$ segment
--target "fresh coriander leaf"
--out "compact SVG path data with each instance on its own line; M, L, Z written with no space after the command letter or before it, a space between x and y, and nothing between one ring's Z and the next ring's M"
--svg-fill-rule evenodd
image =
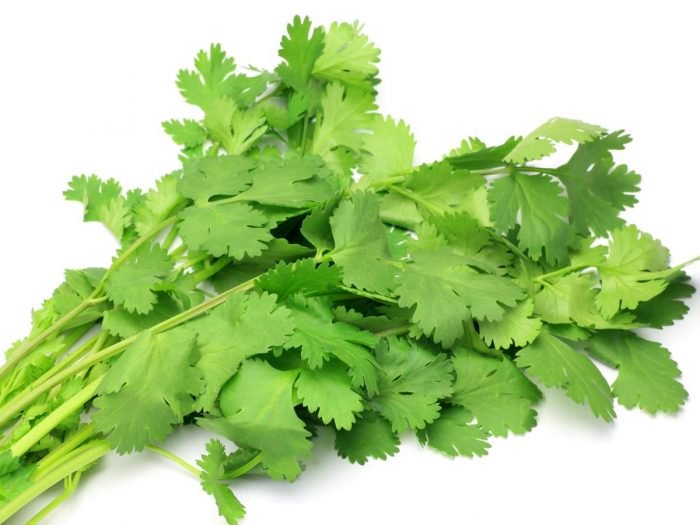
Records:
M409 428L421 429L439 417L440 406L438 401L452 394L453 390L452 386L453 372L452 365L444 354L434 354L416 343L390 336L382 342L375 351L380 368L379 394L371 399L371 406L390 422L394 431L399 433Z
M236 156L219 156L188 160L184 165L184 172L178 187L183 196L193 200L197 205L204 205L215 197L234 196L246 190L252 182L252 172L258 165L257 161L246 157Z
M540 319L533 317L534 304L532 300L526 299L504 313L503 317L498 321L490 321L484 320L479 322L479 332L486 343L502 349L508 348L513 344L517 346L524 346L535 340L541 331L542 323Z
M311 22L307 16L303 20L297 15L291 24L287 26L287 34L282 39L279 55L286 61L275 69L283 82L298 92L304 92L307 88L315 64L324 49L324 29L318 26L311 31Z
M505 307L513 307L524 295L522 290L509 279L501 276L478 273L468 268L460 257L442 250L414 252L412 262L398 275L396 292L399 298L399 307L414 308L412 320L421 328L422 332L444 346L449 347L464 334L463 323L472 316L479 320L483 319L497 321L503 318Z
M487 440L490 435L478 425L473 423L474 416L466 409L459 407L451 407L443 410L439 418L426 426L426 428L418 431L418 437L421 444L426 445L451 457L460 456L470 457L487 455L490 445Z
M35 470L36 465L32 464L23 465L18 458L13 457L10 451L0 452L0 506L10 501L32 486L33 481L31 477Z
M377 200L372 193L364 192L354 192L349 200L344 200L339 204L330 220L335 247L328 255L343 269L343 279L346 285L382 294L390 293L394 283L394 277L397 271L391 261L386 234L379 215L379 208Z
M451 403L462 406L475 416L480 426L485 430L497 436L505 436L510 432L522 435L536 425L536 413L532 406L542 397L536 386L525 377L510 359L489 357L472 351L464 350L455 353L452 359L456 378ZM471 416L464 421L471 420Z
M383 179L409 172L412 168L415 145L415 140L408 126L403 120L396 121L390 117L375 116L370 129L372 133L365 136L358 170L363 174L360 184L364 186Z
M319 299L303 300L297 297L290 305L291 316L295 326L294 332L285 344L285 348L300 348L302 357L311 369L320 368L333 357L348 365L353 387L359 388L364 386L371 395L377 392L378 365L369 350L377 344L378 339L372 333L360 330L354 326L340 322L334 322L333 314L328 304Z
M240 109L233 100L223 97L219 97L210 101L208 109L203 122L213 140L220 144L229 155L240 155L246 152L266 131L264 112L261 107L255 106L249 109Z
M69 188L64 193L64 197L68 200L82 203L84 207L84 221L89 222L101 222L112 232L117 239L121 239L125 229L131 224L131 214L125 198L121 194L121 186L113 178L103 182L95 175L86 176L82 175L73 177L69 184Z
M189 148L196 148L203 145L209 139L206 129L200 125L197 121L190 119L185 119L181 121L173 119L162 123L164 130L173 140L177 144Z
M620 403L627 408L638 407L654 415L657 411L676 413L687 399L688 394L678 379L681 375L676 363L672 360L669 351L658 343L644 339L632 332L610 330L598 332L587 342L587 350L595 357L609 365L619 369L618 377L612 385L613 393Z
M106 295L117 305L122 306L129 311L141 314L146 314L152 310L157 300L156 290L159 283L168 276L173 267L173 262L165 250L158 246L145 244L126 262L115 270L108 279L106 285Z
M608 231L624 226L624 221L618 216L621 211L637 202L634 193L638 191L640 178L638 174L630 170L624 165L614 165L611 150L623 150L625 145L632 140L620 130L608 135L602 136L578 146L576 151L568 162L556 169L556 175L564 184L571 208L571 220L577 232L587 234L590 228L596 235L606 235Z
M519 246L535 261L543 258L550 264L565 262L568 258L567 247L572 244L573 232L568 220L570 209L568 200L562 193L562 189L551 177L544 175L526 175L516 172L496 180L489 191L488 196L492 206L492 216L495 226L499 231L508 232L519 224L518 237Z
M182 307L177 301L166 294L158 294L157 302L152 310L146 314L140 314L129 311L123 308L114 308L103 313L102 328L106 330L111 334L123 338L130 337L150 328L182 311Z
M339 81L349 86L353 86L366 90L370 90L374 84L374 79L378 71L376 64L379 60L379 51L362 32L362 26L355 22L354 24L333 22L328 29L325 38L325 46L322 53L315 63L313 70L314 76L330 82Z
M257 287L277 295L281 301L298 293L308 296L326 293L337 289L341 283L341 272L338 266L331 266L326 263L318 265L310 258L288 264L282 261L274 268L261 276L257 282Z
M506 162L518 164L526 161L537 160L556 152L555 143L571 144L575 142L582 144L599 137L606 132L604 128L577 120L555 117L544 123L528 135L513 148L504 159Z
M387 421L374 412L366 411L350 430L339 430L336 434L335 446L339 455L353 463L365 464L370 457L384 460L398 452L399 439Z
M332 421L337 429L350 430L356 419L356 414L363 410L362 397L353 390L350 379L344 368L335 362L325 364L321 369L302 369L295 385L297 394L302 401L303 405L313 412L317 412L324 424L330 424Z
M174 210L180 203L183 200L178 191L178 186L180 178L180 172L173 172L163 177L156 182L156 187L148 192L145 196L142 203L135 208L135 225L137 232L141 235L145 235L171 215Z
M192 411L194 397L200 394L204 385L201 374L195 367L195 333L185 328L177 328L157 335L146 331L132 344L110 368L99 387L94 405L98 409L92 419L97 430L106 434L111 445L120 454L143 450L146 445L162 441L172 432L174 426L182 423L184 416Z
M615 416L612 401L612 393L608 384L596 366L584 355L575 350L565 342L545 330L543 330L536 340L526 347L518 351L516 362L519 367L525 368L527 373L535 377L546 386L563 388L572 399L580 404L587 403L595 415L607 421L611 421Z
M206 410L212 407L222 387L235 373L241 363L248 357L269 352L274 347L283 345L294 331L294 323L289 310L277 304L275 295L263 294L232 295L223 305L216 308L207 316L192 323L192 328L197 331L200 357L196 365L202 374L207 386L206 390L197 401L197 406Z
M506 156L523 140L519 138L511 137L504 143L497 146L487 147L477 139L469 139L469 141L463 141L458 151L452 151L447 159L454 168L468 170L483 170L500 167L504 165Z
M601 289L596 299L596 303L605 318L610 318L622 308L634 309L642 302L650 300L661 293L667 287L667 280L663 278L655 278L653 272L667 268L670 253L659 241L652 238L649 234L641 232L632 224L612 232L610 242L608 259L598 267L601 281Z
M298 371L279 371L264 361L248 360L241 365L240 370L221 392L220 402L223 417L202 419L198 423L205 428L225 436L239 445L259 450L261 454L261 462L271 478L293 480L301 473L301 461L309 458L311 450L310 434L294 412L293 387L298 375Z
M672 325L675 321L683 318L688 310L688 306L682 302L682 299L690 298L696 289L688 282L690 279L688 275L681 272L678 277L669 283L663 292L648 301L640 303L634 311L635 318L645 325L655 328L659 328Z
M210 440L206 445L206 454L201 459L197 461L197 465L202 469L201 477L201 485L205 492L213 496L215 500L220 514L226 521L230 525L237 525L241 519L245 516L245 509L243 505L236 497L227 484L222 478L227 458L224 446L219 440Z

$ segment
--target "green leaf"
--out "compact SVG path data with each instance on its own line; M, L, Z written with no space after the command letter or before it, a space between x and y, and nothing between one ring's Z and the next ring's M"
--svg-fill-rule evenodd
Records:
M607 421L611 421L615 416L612 401L612 393L608 384L596 366L584 355L576 351L565 342L544 330L532 344L518 351L516 362L519 367L525 368L527 373L541 381L545 386L563 388L574 401L580 404L587 403L595 415Z
M399 433L407 429L421 429L439 417L440 406L438 401L452 394L452 365L444 354L434 354L415 343L411 343L407 340L389 336L376 349L377 360L381 370L378 395L371 399L371 407L391 422L393 431Z
M390 293L397 271L391 262L386 233L379 215L379 207L376 197L368 192L354 192L348 200L344 200L339 204L330 220L335 246L329 255L343 270L343 280L346 285L382 294Z
M148 192L145 196L142 203L135 208L135 226L137 231L140 235L144 235L148 233L166 219L167 219L182 200L178 190L178 186L180 178L180 172L173 172L163 177L156 182L156 187Z
M632 140L620 130L580 145L567 163L556 169L556 175L564 184L571 208L571 222L578 233L587 234L590 228L596 235L606 235L608 231L624 226L624 221L618 217L621 211L637 202L634 193L639 191L640 176L623 165L614 165L611 150L621 150Z
M302 369L295 386L297 394L305 406L312 412L318 411L318 415L325 425L333 422L336 428L350 430L356 419L356 414L363 410L362 397L353 390L350 379L343 367L333 363L329 363L318 369Z
M173 268L173 262L164 249L157 245L144 244L126 262L116 269L108 279L106 285L106 293L111 301L131 312L146 314L152 310L157 301L157 296L155 292L158 286Z
M466 266L463 259L443 250L414 252L412 262L398 275L396 292L399 297L398 305L407 308L415 307L412 318L426 336L432 337L436 342L448 348L464 334L464 323L472 316L480 320L499 320L503 318L505 307L513 307L524 295L523 291L508 278L475 272Z
M364 186L391 176L408 172L412 169L415 144L415 140L407 124L402 120L396 121L390 117L382 117L378 116L374 118L370 129L372 133L365 136L362 155L360 159L359 172L363 174L360 184Z
M589 273L580 274L572 273L547 283L534 297L534 312L542 318L546 323L557 323L564 324L572 322L584 327L595 326L601 318L595 305L596 295L596 279Z
M660 328L671 325L676 321L682 319L688 311L688 306L682 302L682 299L690 298L696 290L689 282L690 278L687 274L680 272L679 276L669 283L663 292L648 301L640 303L634 311L634 315L639 322L654 328Z
M30 478L37 466L33 464L22 465L20 459L13 457L10 451L0 452L0 507L13 499L32 486L33 482Z
M219 156L188 160L184 165L184 172L178 188L182 195L193 200L197 204L202 205L210 201L213 197L234 196L246 190L252 182L252 171L258 166L258 162L250 158L238 156Z
M111 367L98 388L98 396L94 403L97 410L92 419L98 431L106 434L111 445L120 454L143 450L146 445L162 441L173 431L174 426L182 423L184 416L192 412L194 397L200 394L204 385L200 372L195 369L195 333L187 329L179 328L156 335L146 331L131 345Z
M281 346L288 340L294 329L294 323L289 310L277 304L275 296L265 293L260 295L254 294L237 294L232 296L222 305L212 310L209 315L190 324L197 332L200 357L196 366L201 371L208 388L197 401L197 406L204 409L211 408L222 387L236 372L242 362L248 357L269 352L274 347Z
M311 447L310 435L303 422L295 415L293 397L293 387L298 371L280 371L265 362L254 360L247 360L242 365L239 371L223 390L220 397L221 410L224 417L198 420L200 425L214 432L224 435L238 445L258 449L261 454L261 462L271 478L293 480L301 473L301 461L310 458Z
M466 409L459 407L451 407L444 410L438 419L426 426L426 428L418 432L418 438L422 445L427 445L451 457L460 456L470 457L487 455L490 445L487 440L490 435L477 425L472 423L473 415Z
M177 79L177 85L182 95L186 101L207 111L215 100L224 95L231 95L235 90L236 77L233 73L235 69L235 63L233 58L227 56L219 44L211 44L208 54L204 49L198 53L195 60L195 71L185 70L180 70Z
M498 321L490 321L484 320L479 322L479 330L483 339L487 344L504 349L508 348L513 344L517 346L524 346L535 340L541 331L542 323L540 319L532 317L534 305L532 300L526 299L504 313L503 317Z
M272 239L271 229L267 218L263 212L247 204L238 202L233 202L228 204L188 207L179 214L181 221L179 226L181 235L185 243L191 250L203 250L216 257L227 255L235 259L260 255Z
M577 120L555 117L544 123L528 135L513 148L504 160L509 163L519 164L527 161L540 159L555 152L557 143L571 144L575 142L582 144L599 137L606 132L604 128Z
M320 156L330 164L334 158L333 150L341 145L356 151L360 150L364 141L364 135L358 131L370 129L373 118L372 113L376 108L373 98L370 94L344 87L338 83L330 83L320 99L321 115L315 129L311 151Z
M456 377L453 395L449 402L462 406L475 416L480 426L485 430L497 436L505 436L510 432L517 434L523 434L535 426L537 413L532 406L542 397L539 391L507 357L496 358L465 350L457 352L452 359ZM470 421L471 416L464 421Z
M232 99L221 97L211 100L203 122L213 140L219 143L229 155L240 155L246 152L266 131L264 112L260 106L255 106L249 109L240 109Z
M399 439L387 421L374 412L366 411L350 430L337 430L335 446L339 455L353 463L365 464L370 457L384 460L398 452Z
M377 392L377 373L378 365L369 350L375 346L378 340L372 333L360 330L356 327L342 322L334 322L333 314L328 304L318 299L301 300L297 298L290 306L291 315L296 328L285 344L285 348L300 348L302 357L311 369L320 368L333 357L347 364L353 387L358 388L364 386L371 395Z
M378 72L376 64L379 60L379 51L362 32L362 26L356 22L352 24L334 22L328 28L325 39L325 46L321 55L316 61L313 70L314 76L327 81L339 81L349 86L353 86L366 90L372 89L374 78Z
M573 232L568 220L570 209L568 199L562 194L562 189L551 177L543 175L526 175L516 172L495 181L489 191L489 200L492 206L492 217L498 231L507 232L519 224L518 243L521 248L526 251L530 258L536 261L543 257L550 264L565 262L568 257L567 247L572 244Z
M337 289L341 283L341 273L339 267L323 263L318 265L310 258L291 263L281 262L271 270L261 276L257 282L257 287L277 295L281 301L298 293L305 295L323 294Z
M634 309L642 302L650 300L661 293L667 287L667 280L653 273L667 268L670 253L659 241L652 238L649 234L641 232L633 225L629 225L612 232L609 247L608 259L598 267L601 281L601 289L595 301L604 317L609 318L623 308Z
M618 331L599 331L587 343L586 348L591 354L607 364L619 369L618 376L612 386L613 392L619 403L628 408L638 407L654 415L657 411L676 413L687 399L688 394L678 379L681 375L676 363L671 359L669 351L658 343L644 339L632 332Z
M173 119L162 123L164 130L173 140L177 144L189 148L195 148L204 144L209 139L206 129L193 119L185 119L181 121Z
M224 446L219 440L210 440L206 445L207 452L197 463L202 470L200 477L201 481L201 485L205 492L213 496L215 500L220 514L226 521L230 525L237 525L241 519L245 516L245 509L243 505L236 497L227 484L222 478L224 474L224 466L226 463L227 457Z
M121 186L113 179L103 181L94 175L86 176L73 176L69 184L69 188L64 193L65 200L80 202L84 207L84 222L101 222L112 232L117 239L121 239L125 229L131 224L131 211L127 205L126 199L121 195Z
M293 22L287 26L287 34L282 39L279 55L286 61L277 67L276 71L284 83L299 92L306 91L315 64L324 49L324 32L322 27L316 27L311 33L311 22L307 16L302 20L299 16L295 16Z
M129 311L123 308L116 308L104 312L102 324L102 328L106 330L111 334L122 338L126 338L137 334L177 314L182 311L182 307L176 300L165 294L158 294L157 301L153 309L146 314L140 314Z

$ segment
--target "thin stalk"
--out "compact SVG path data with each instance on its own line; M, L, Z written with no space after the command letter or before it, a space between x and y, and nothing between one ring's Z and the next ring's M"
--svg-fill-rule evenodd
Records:
M96 390L102 380L102 375L99 378L94 380L80 391L70 398L38 423L26 434L21 438L10 448L11 452L14 457L20 457L29 450L45 436L59 425L62 421L75 412L82 410L83 406L93 397Z
M302 131L302 135L300 147L301 156L304 156L306 149L306 145L308 137L309 116L307 112L304 118Z
M43 383L32 386L0 408L0 427L6 423L39 397L64 380L73 376L87 369L120 353L136 340L141 332L112 345L98 352L46 379ZM160 333L175 327L200 315L223 303L232 295L252 288L257 278L253 278L238 285L209 300L199 304L150 328L153 333Z
M53 467L86 441L95 435L95 430L93 424L91 423L84 426L60 445L39 461L37 468L34 473L35 478L41 477L45 471L51 470Z
M167 251L170 249L177 238L179 231L177 227L173 226L168 233L161 245L162 248Z
M375 332L375 335L380 338L388 337L395 335L401 335L409 332L411 328L411 324L402 325L386 329L381 331Z
M213 264L194 274L194 281L198 284L208 279L217 273L222 269L227 266L233 261L227 257L223 257L218 260Z
M263 454L259 453L245 464L238 468L230 472L226 472L222 475L221 479L226 480L230 480L238 478L246 474L261 462Z
M4 523L28 504L40 495L65 478L77 472L82 471L109 452L110 450L109 444L105 441L96 441L84 445L79 454L77 454L68 461L60 464L54 469L50 471L42 478L37 480L24 491L0 508L0 523Z
M153 445L147 445L145 448L175 463L199 479L201 474L201 471L183 459L169 451L160 447Z
M146 242L156 235L164 228L176 222L176 217L171 217L153 228L127 248L121 256L115 260L111 267L107 270L100 283L92 293L83 301L55 322L49 327L33 337L26 340L16 349L12 353L0 368L0 381L8 374L16 364L27 356L43 342L55 334L59 332L88 307L105 299L100 297L107 279Z
M77 472L71 476L66 478L64 482L64 491L43 508L27 522L27 525L37 525L54 510L61 504L69 498L77 488L81 477L81 472Z

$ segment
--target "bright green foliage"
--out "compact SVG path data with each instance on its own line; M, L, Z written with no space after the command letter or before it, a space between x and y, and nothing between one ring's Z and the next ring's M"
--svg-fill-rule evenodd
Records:
M210 408L216 399L221 388L236 371L241 363L248 357L266 353L274 347L283 345L293 332L294 323L287 308L277 305L274 295L265 294L259 295L235 295L204 318L193 323L198 335L198 348L200 356L196 366L201 372L208 387L196 404L204 408Z
M311 34L311 22L308 17L302 19L297 15L291 24L287 26L288 35L283 37L279 54L286 62L276 68L276 72L285 83L297 91L302 92L306 90L315 64L324 49L324 30L320 27L315 28Z
M0 452L0 507L4 504L20 494L32 485L30 477L33 473L35 469L35 465L22 465L20 459L13 457L10 451Z
M658 343L647 340L631 332L619 331L601 331L588 341L586 349L606 364L619 369L618 377L612 385L613 392L620 404L628 408L639 407L650 413L663 412L677 412L687 399L688 393L678 380L680 372L675 361L671 360L669 351Z
M347 85L367 90L371 88L378 71L376 64L379 60L379 51L362 32L362 27L356 21L354 24L333 22L327 30L323 52L315 63L313 70L314 76L327 81L340 81Z
M394 431L400 433L409 428L419 429L438 418L440 407L438 401L452 394L452 366L449 360L442 354L435 355L428 350L415 343L410 343L405 340L389 337L376 349L377 361L382 371L379 384L379 394L371 399L372 407L390 422Z
M134 255L131 260L115 270L107 281L106 291L109 298L116 304L122 306L128 311L145 314L151 311L157 300L156 290L173 267L173 262L168 256L166 251L157 246L144 245Z
M357 414L363 410L362 397L353 390L349 376L343 368L334 363L328 363L318 370L302 369L296 384L296 392L306 408L313 412L318 411L318 415L325 424L330 424L332 420L337 429L351 429Z
M534 303L528 299L521 302L513 308L506 311L503 316L499 321L490 321L484 320L479 323L480 333L485 342L498 348L507 348L514 344L521 347L531 343L540 333L542 326L541 320L533 317Z
M303 423L295 414L294 407L293 388L298 372L294 371L279 371L263 361L249 360L242 365L240 370L221 393L221 409L223 417L200 420L200 425L225 436L239 445L260 450L262 464L271 478L293 480L301 473L300 461L309 458L311 449L310 435Z
M526 161L537 160L556 152L555 143L571 144L575 142L582 144L591 141L607 131L604 128L577 120L556 117L544 123L520 141L504 160L509 163L521 163Z
M174 172L163 177L156 182L156 187L148 192L144 197L143 202L135 210L135 225L137 232L141 235L145 235L154 228L171 215L176 206L180 203L182 199L178 191L178 185L180 177L180 172Z
M516 362L519 367L525 368L527 373L542 382L545 386L563 388L574 401L581 404L587 403L595 415L607 421L611 421L615 416L612 401L612 393L608 384L596 366L584 355L573 349L570 345L544 330L535 341L518 352Z
M370 192L356 192L347 200L341 202L330 220L335 247L330 254L334 262L342 268L344 281L346 285L383 294L388 293L393 285L393 278L397 271L391 261L386 235L379 214L379 207L376 199Z
M357 131L371 128L373 117L372 113L376 108L372 96L368 93L344 87L341 83L330 83L320 100L322 114L316 128L312 145L311 151L320 156L331 166L335 166L341 163L334 148L345 147L358 152L363 145L364 137Z
M349 372L354 388L365 387L370 394L377 393L377 363L369 350L377 344L377 338L373 334L346 323L334 321L332 312L328 304L318 299L303 300L298 297L291 305L291 317L296 328L285 344L285 348L300 348L302 357L309 368L313 369L321 367L332 358L336 358L349 367Z
M668 283L664 275L656 275L652 273L664 270L668 266L669 252L659 241L652 238L649 234L640 232L633 224L612 232L607 260L598 267L601 281L601 290L596 299L596 303L605 317L610 318L622 308L633 309L641 302L649 300L662 293Z
M482 320L502 320L506 306L513 307L523 296L522 290L510 280L501 276L478 273L467 267L460 258L441 251L429 251L413 253L413 261L398 275L396 291L399 297L399 305L408 308L414 307L412 319L425 334L447 347L451 346L464 332L463 324L470 316Z
M229 525L237 525L241 519L245 516L245 509L222 478L224 474L224 466L227 458L224 446L219 440L212 440L207 443L206 448L207 453L196 463L202 470L200 476L202 488L215 499L220 515L224 518Z
M388 421L373 412L365 412L362 417L353 426L351 430L347 431L341 430L337 432L335 445L339 455L353 463L365 464L369 458L385 459L398 453L399 440Z
M117 239L121 239L125 229L129 226L131 220L130 211L126 200L121 194L121 185L113 179L103 181L94 175L87 176L82 175L73 177L69 184L69 188L64 192L64 196L67 200L81 202L84 207L84 220L100 222L106 226L114 235Z
M501 231L507 232L519 224L518 244L535 261L544 258L549 264L565 262L568 256L567 249L571 242L572 230L568 222L569 210L569 203L562 193L561 187L549 177L544 175L526 175L519 173L513 173L494 182L489 192L493 220L496 228Z
M414 167L415 139L406 121L377 113L379 52L354 22L315 27L308 18L294 17L281 41L278 66L270 70L247 67L244 74L218 44L198 53L192 70L180 70L176 83L186 101L201 109L200 116L167 120L162 127L179 147L178 164L150 189L123 191L117 181L74 176L64 196L83 205L85 220L102 222L118 239L121 246L109 267L73 270L33 314L30 335L12 345L0 370L0 520L8 523L60 473L68 496L82 476L111 447L120 453L147 450L170 459L198 477L204 490L214 497L223 521L238 525L245 509L227 485L248 474L293 481L310 462L313 437L332 431L338 455L358 464L395 455L402 432L415 432L420 443L451 457L486 455L490 438L526 433L535 426L541 393L535 384L559 388L607 422L614 418L613 400L652 413L678 411L687 398L678 367L665 348L634 333L632 329L668 326L688 311L683 301L694 291L683 269L693 260L669 267L669 253L657 240L626 223L621 213L636 202L640 176L612 158L630 142L629 136L576 120L553 118L524 138L512 137L491 145L471 136L444 155ZM196 467L156 446L179 427L193 423L233 441L238 449L228 454L221 442L211 439ZM538 165L562 143L569 160ZM598 363L618 370L611 388L597 367Z
M418 436L421 444L429 446L451 457L458 456L472 457L486 455L490 446L487 440L489 434L477 425L472 423L473 415L466 409L459 407L451 407L444 410L439 419L428 425L425 429L418 432Z
M572 223L579 233L588 235L589 227L596 235L604 235L609 231L622 226L625 222L617 216L625 208L634 205L637 201L633 194L639 190L638 185L640 180L640 176L623 165L615 166L611 151L623 149L632 139L618 131L580 145L569 161L564 165L558 168L556 176L563 182L570 202Z
M110 444L120 453L142 450L146 445L159 442L166 438L192 409L194 397L200 394L204 385L201 374L194 366L196 358L194 350L195 333L186 329L177 329L157 335L147 331L142 333L110 369L99 387L99 396L93 403L98 410L93 417L93 422L98 430L107 434Z
M362 183L364 185L398 174L407 173L412 169L415 144L415 140L407 124L401 120L397 122L390 117L383 118L377 115L371 126L371 134L364 138L363 152L358 170L363 174Z
M505 436L510 432L521 435L531 429L536 423L536 413L532 405L539 400L541 395L537 387L528 380L508 358L493 358L467 350L457 352L452 359L456 378L451 403L464 407L478 422L481 428L497 436ZM466 418L465 423L472 418Z

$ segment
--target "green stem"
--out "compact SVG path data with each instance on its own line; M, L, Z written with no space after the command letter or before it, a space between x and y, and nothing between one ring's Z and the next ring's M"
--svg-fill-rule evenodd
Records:
M304 118L302 131L302 135L300 147L301 156L304 156L306 149L306 145L308 137L309 116L307 112Z
M227 266L233 261L229 257L224 257L219 259L213 264L194 274L194 281L198 284L208 279L217 273L222 269Z
M89 423L81 428L60 445L39 461L37 468L34 473L34 477L39 478L47 471L51 470L58 463L63 460L78 447L95 435L95 430L93 424Z
M391 336L396 335L401 335L409 332L411 328L411 324L402 325L386 329L375 333L376 337L382 338Z
M167 251L172 247L172 245L177 238L179 231L177 227L173 226L168 233L160 246Z
M27 525L36 525L71 496L78 486L81 476L81 472L78 472L73 475L65 479L64 484L65 487L63 492L55 498L39 512L27 522Z
M262 453L258 453L258 454L245 464L238 468L232 471L224 473L221 478L223 480L230 480L238 478L246 474L261 462L262 458Z
M189 472L199 479L201 474L200 470L178 456L167 450L157 446L153 445L146 445L145 448L175 463Z
M542 283L547 280L584 268L590 266L586 264L578 264L574 265L570 265L559 269L555 271L550 272L534 277L533 280Z
M109 452L110 450L109 444L105 441L96 441L84 445L79 454L77 454L68 461L60 464L41 478L37 480L24 491L0 508L0 523L4 523L10 518L32 501L47 490L65 478L77 472L82 471Z
M11 452L14 457L20 457L30 449L69 416L74 413L81 410L86 403L93 397L96 390L102 380L102 376L100 376L85 387L44 418L10 448Z
M559 170L551 168L532 166L522 165L524 166L513 166L509 168L512 170L522 172L533 172L545 174L558 175L560 174Z
M6 423L35 400L55 386L94 365L119 354L131 344L140 336L140 332L89 356L85 359L71 366L48 378L42 383L25 390L19 395L12 399L0 409L0 427ZM200 315L223 303L232 295L252 288L257 278L256 277L242 283L211 299L182 312L160 323L149 329L154 333L160 333L175 327Z
M88 307L104 300L100 295L109 277L134 253L146 242L156 235L163 229L176 221L176 217L172 217L160 223L130 245L119 258L115 260L111 267L107 271L96 288L89 296L46 329L35 336L26 340L16 349L10 355L0 369L0 381L8 374L16 364L27 356L48 338L59 332Z

